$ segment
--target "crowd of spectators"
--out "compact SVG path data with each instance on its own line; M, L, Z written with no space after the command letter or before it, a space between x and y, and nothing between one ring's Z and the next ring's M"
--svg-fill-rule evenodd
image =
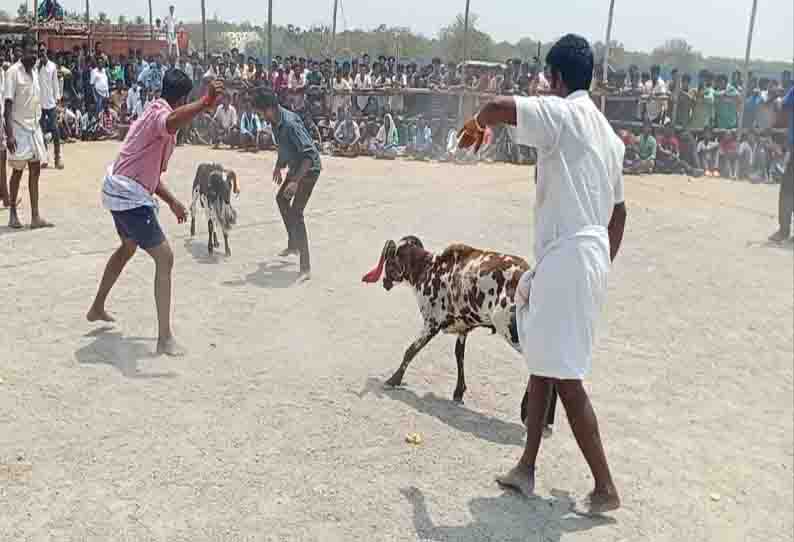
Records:
M213 77L227 80L228 96L212 115L203 115L178 137L180 142L224 146L255 152L276 146L271 127L253 111L247 89L263 86L273 89L285 107L301 114L308 128L325 152L346 156L370 155L388 160L399 156L467 162L483 158L531 163L534 151L512 144L508 130L488 134L488 142L477 156L457 151L454 121L457 107L450 109L449 92L466 88L475 96L491 93L531 95L548 91L549 85L541 63L509 59L505 64L454 64L436 58L426 64L402 63L393 57L362 57L338 61L276 56L269 66L234 49L203 60L196 52L169 57L158 55L145 57L140 50L114 57L104 53L101 41L89 49L87 45L67 51L47 51L45 44L40 44L40 79L50 72L57 80L55 117L61 141L117 138L159 94L164 74L169 69L182 69L193 81L197 93ZM610 74L609 85L618 97L637 96L637 100L617 102L618 108L607 106L619 119L624 102L632 109L629 120L644 120L641 134L624 127L620 132L627 148L626 171L633 173L685 173L693 175L719 175L769 181L781 174L786 158L785 146L773 136L785 93L792 85L790 71L779 79L749 77L747 101L742 105L743 83L739 71L730 76L700 72L695 86L690 76L674 70L667 80L657 65L645 74L634 68ZM6 68L19 56L12 43L0 45L0 58ZM415 102L419 99L405 89L429 89L419 107ZM738 140L736 134L742 106L744 135Z

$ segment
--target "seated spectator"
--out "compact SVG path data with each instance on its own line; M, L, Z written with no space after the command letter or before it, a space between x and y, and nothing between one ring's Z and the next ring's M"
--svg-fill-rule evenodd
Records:
M432 134L431 129L422 115L417 118L417 123L413 133L411 144L409 146L408 152L413 158L420 159L430 158L432 154L433 146Z
M222 101L218 106L214 116L210 129L210 138L215 148L219 148L220 144L227 144L232 147L237 146L239 132L237 111L231 103L231 96L227 93Z
M337 125L334 131L334 143L335 141L334 151L342 155L354 157L359 154L359 144L361 137L361 130L348 111L344 111L343 118Z
M116 137L117 133L116 127L118 116L116 112L111 107L109 102L105 102L103 111L100 113L98 125L96 132L96 139L101 140L112 139Z
M736 179L738 174L738 162L739 154L737 137L735 131L731 131L725 132L720 140L718 158L718 164L720 175L725 178Z
M143 97L144 90L137 84L129 89L127 96L127 103L126 108L128 121L134 121L143 113L144 95Z
M738 152L738 175L739 179L750 180L753 173L753 168L756 144L757 144L757 138L753 131L742 135Z
M643 126L642 133L637 146L637 160L630 164L625 168L625 172L629 174L645 174L654 172L655 165L657 154L657 143L653 133L653 128L650 122L646 121Z
M657 142L657 155L655 171L660 173L679 174L684 174L699 177L703 175L703 171L696 167L694 142L691 137L691 134L685 134L686 138L686 143L683 142L683 136L680 140L676 135L675 131L671 125L665 128L662 136ZM686 153L683 151L686 146Z
M372 140L370 150L371 154L380 159L392 159L396 157L397 153L397 148L399 144L398 133L392 115L387 113L384 117L384 122L380 127L374 139Z
M259 118L252 108L250 101L246 100L243 106L243 110L240 116L239 139L239 145L243 151L257 152L258 148L259 134L261 131L261 123Z
M719 143L714 136L710 127L704 130L697 145L697 155L699 160L700 166L704 171L706 176L718 176L718 165Z

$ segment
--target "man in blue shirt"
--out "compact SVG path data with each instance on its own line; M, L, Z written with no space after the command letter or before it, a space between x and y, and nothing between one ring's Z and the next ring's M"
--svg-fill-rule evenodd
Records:
M794 88L790 88L783 101L783 108L786 112L788 117L788 140L789 158L787 166L781 182L779 200L779 221L780 229L769 238L774 242L782 242L788 240L791 234L791 229L792 213L794 213Z
M273 134L278 146L278 157L273 174L273 181L279 188L276 198L288 235L288 246L279 256L286 256L296 254L300 254L300 273L295 284L307 281L311 278L311 270L308 238L304 218L304 211L322 169L319 152L315 144L298 115L280 106L276 95L264 89L258 89L254 99L254 109L273 127ZM286 178L282 178L282 169L288 168Z

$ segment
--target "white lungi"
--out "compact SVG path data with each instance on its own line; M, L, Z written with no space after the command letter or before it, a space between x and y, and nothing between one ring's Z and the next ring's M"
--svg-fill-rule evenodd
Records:
M517 327L521 346L531 375L560 379L582 380L589 374L592 364L592 354L596 325L602 311L606 296L608 272L610 268L609 241L605 231L600 236L598 232L585 232L568 239L561 240L548 250L532 272L528 272L522 278L519 289L529 292L529 302L517 308Z
M534 272L521 278L517 295L517 326L521 348L531 375L560 379L583 380L591 370L596 325L605 302L608 274L611 266L608 227L615 205L623 201L622 169L624 154L623 144L586 92L579 91L563 99L555 97L524 98L516 97L517 122L512 134L516 143L536 147L538 152L535 222L535 251L537 262Z
M14 121L13 126L13 130L16 146L15 152L8 155L8 161L11 168L15 170L24 170L30 162L48 163L48 155L41 129L37 124L36 130L29 130Z

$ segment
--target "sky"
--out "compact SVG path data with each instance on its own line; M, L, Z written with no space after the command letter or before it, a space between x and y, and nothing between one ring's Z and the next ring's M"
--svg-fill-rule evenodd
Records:
M668 0L661 2L646 0L616 0L613 39L623 42L629 50L650 50L671 38L683 38L707 56L744 57L752 0ZM610 0L555 0L543 2L528 0L471 0L471 12L478 15L480 27L498 41L515 41L523 37L549 41L567 32L576 32L594 40L604 40ZM382 23L409 27L430 37L465 9L465 0L341 0L337 28L372 28ZM770 60L792 61L794 57L794 2L790 0L759 0L752 57ZM314 24L331 24L333 0L274 0L274 23L307 26ZM208 17L217 14L220 18L240 22L247 19L254 24L263 24L267 15L267 0L206 0ZM155 17L164 17L171 2L175 3L178 19L200 20L200 0L152 0ZM145 10L146 2L122 2L118 0L90 0L92 12L104 11L114 18L122 13L122 6L136 5L135 10ZM60 0L68 10L84 10L85 0ZM0 0L0 6L14 12L18 0ZM126 16L147 15L128 10Z

